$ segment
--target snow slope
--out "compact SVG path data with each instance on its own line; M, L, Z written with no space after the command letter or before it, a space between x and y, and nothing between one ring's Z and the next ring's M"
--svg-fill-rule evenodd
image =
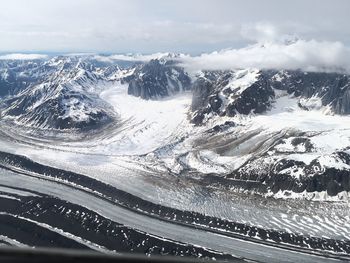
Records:
M336 75L303 74L299 72L275 71L261 71L257 69L244 69L221 72L204 72L197 77L202 80L194 89L194 99L190 92L178 90L178 94L170 94L165 98L145 100L130 93L130 78L135 72L135 68L127 69L108 64L103 66L78 57L57 58L43 63L54 73L42 83L27 89L15 97L16 102L3 110L5 120L14 116L17 123L38 128L67 128L93 125L105 117L108 121L95 132L85 134L81 137L58 136L52 133L48 139L28 133L26 129L21 133L10 125L4 125L2 131L24 143L29 141L37 146L69 152L102 156L123 156L131 159L141 167L152 173L166 173L205 181L208 176L215 176L210 184L220 181L220 187L226 187L232 190L252 189L249 184L256 184L253 189L260 194L271 194L280 197L282 192L293 191L293 197L305 197L304 190L297 185L309 186L307 193L326 192L332 196L336 196L346 189L346 175L338 173L350 171L350 133L349 116L333 115L333 107L316 94L319 90L333 98L338 89L345 89L348 85L346 76ZM168 90L172 88L164 71L177 76L179 71L173 71L174 64L162 61L134 66L139 69L148 68L146 72L140 70L138 76L150 75L146 82L142 78L141 85L144 89L159 82L158 74L164 77L164 83L159 88ZM317 188L310 186L317 176L324 176L328 181ZM299 86L309 84L316 88L310 89L311 94L308 98ZM197 122L191 123L195 114L200 117ZM331 87L319 87L323 82ZM340 188L336 185L341 177Z
M104 91L99 96L112 105L124 124L122 131L113 138L113 142L106 146L104 150L107 153L121 155L142 155L153 151L157 148L172 142L175 138L180 136L184 132L182 128L186 121L186 117L191 101L191 94L187 92L168 98L155 101L144 100L127 94L127 85L120 85Z

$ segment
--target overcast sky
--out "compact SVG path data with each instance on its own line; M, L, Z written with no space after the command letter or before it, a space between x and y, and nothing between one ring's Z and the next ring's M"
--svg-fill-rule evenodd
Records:
M287 35L295 35L305 40L328 41L333 42L338 41L350 47L350 0L295 0L291 1L273 0L172 0L109 0L0 0L0 52L104 52L117 53L132 52L147 53L167 51L197 53L212 51L227 48L239 48L258 41L273 41L283 38Z

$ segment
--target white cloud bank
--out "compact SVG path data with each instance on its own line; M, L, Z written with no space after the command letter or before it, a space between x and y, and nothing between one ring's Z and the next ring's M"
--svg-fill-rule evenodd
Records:
M171 53L164 53L158 52L160 53L147 54L149 55L141 54L116 54L108 56L95 55L94 58L97 60L105 62L110 62L112 63L119 60L123 61L136 62L147 62L153 59L160 59L162 58L171 56Z
M210 53L205 53L198 56L183 55L168 53L156 53L148 55L138 54L121 54L105 56L89 54L98 60L112 63L120 60L134 62L147 62L154 59L168 58L178 60L181 66L191 73L194 73L200 70L227 70L245 68L272 69L284 69L295 70L300 69L306 71L339 72L350 73L350 48L339 42L292 39L286 39L282 41L272 40L259 43L238 49L227 49ZM26 60L45 59L49 56L41 54L22 54L12 54L0 55L0 60Z
M295 40L292 42L266 42L263 44L257 44L249 46L245 48L224 50L194 57L187 56L181 60L182 65L190 71L195 71L203 69L208 70L224 70L242 68L277 69L287 69L294 70L299 69L307 71L346 72L350 73L350 49L339 42L332 42L309 40Z
M42 54L26 54L16 53L14 54L10 54L2 55L0 56L0 60L32 60L41 59L45 59L49 56Z

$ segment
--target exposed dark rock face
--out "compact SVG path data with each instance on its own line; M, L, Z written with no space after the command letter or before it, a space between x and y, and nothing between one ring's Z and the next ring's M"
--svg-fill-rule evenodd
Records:
M226 114L229 116L233 116L237 113L243 114L256 113L262 113L266 111L270 107L271 103L271 99L274 95L273 91L266 80L261 76L258 81L254 83L248 88L242 92L242 94L237 97L234 101L227 106ZM230 95L233 96L235 95Z
M282 90L299 98L299 107L305 110L317 109L327 105L334 114L350 114L350 79L348 75L336 73L307 72L297 71L280 71L266 70L257 72L247 70L245 71L205 72L193 83L192 122L198 125L202 123L206 116L210 117L211 114L223 116L232 116L239 114L262 113L269 109L275 96L273 89ZM239 79L245 79L243 82Z
M153 99L165 97L175 94L181 91L188 90L191 88L191 80L189 76L185 73L183 69L179 67L172 61L163 61L156 59L152 60L148 63L138 66L135 70L134 74L128 78L129 83L128 94L143 98L144 99Z
M193 85L193 94L192 109L193 113L192 118L192 122L198 125L204 122L206 116L213 114L221 116L234 116L238 114L261 113L266 111L271 105L272 99L274 96L274 92L264 75L260 71L252 70L253 71L247 70L246 71L234 72L207 72L198 78Z
M219 109L215 105L211 105L209 101L215 98L216 89L215 85L216 79L223 73L217 72L205 72L203 76L197 79L193 84L192 90L193 90L192 104L191 109L193 113L192 120L193 123L198 124L202 123L204 119L205 114L209 114L211 111L215 112Z
M279 191L287 191L297 193L301 193L305 191L308 193L315 193L325 191L329 196L334 196L343 191L350 191L350 178L348 170L340 170L333 168L325 168L321 166L317 159L308 164L301 161L286 159L279 159L272 163L267 161L266 157L253 160L251 161L237 171L236 171L226 177L232 179L231 183L239 188L255 191L262 193L266 193L270 191L275 194ZM346 155L345 158L349 159L349 155L343 152L339 152L338 155ZM246 181L255 182L248 184L241 183ZM237 185L235 182L237 179ZM285 194L287 197L288 193Z
M293 71L280 71L272 76L270 82L272 87L281 90L285 90L290 94L294 94L295 96L300 98L299 106L306 110L317 107L329 105L335 114L350 114L350 79L348 75L336 73L311 72ZM319 99L320 103L316 100ZM264 74L268 74L268 72Z
M291 143L291 144L297 148L302 147L304 148L304 152L311 152L313 150L313 146L309 138L300 137L293 139ZM296 151L298 151L297 149Z
M227 121L223 124L219 125L215 125L215 126L206 132L210 133L214 133L226 131L228 129L232 127L234 127L237 125L233 122L231 121Z

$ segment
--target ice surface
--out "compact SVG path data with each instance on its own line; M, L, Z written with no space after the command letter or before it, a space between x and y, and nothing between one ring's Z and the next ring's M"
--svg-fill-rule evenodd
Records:
M173 97L156 101L150 100L145 100L133 96L127 95L127 85L120 85L104 91L99 95L112 105L120 117L122 121L125 121L125 126L121 132L114 137L112 142L104 147L104 151L114 154L125 155L139 155L148 153L158 148L171 142L174 137L179 136L182 132L181 126L186 125L186 117L191 101L191 93L182 93Z
M100 88L100 97L108 102L118 114L119 120L115 127L109 128L96 135L80 141L56 142L17 136L17 143L1 138L0 147L8 151L27 156L41 163L77 172L97 179L153 202L181 209L197 211L205 214L265 227L317 235L325 235L334 237L349 238L349 215L344 209L344 203L338 204L338 200L348 200L348 193L344 192L332 197L323 192L317 193L278 193L273 195L277 200L221 189L208 188L186 177L198 179L202 175L213 173L225 174L240 167L256 154L270 150L268 141L277 138L281 131L294 131L311 132L310 141L314 147L311 152L307 152L304 145L293 146L290 138L286 139L274 149L282 152L280 156L309 163L317 158L322 166L350 170L349 166L340 161L334 152L350 146L350 117L326 114L323 108L312 108L309 112L298 107L298 99L279 91L272 109L265 114L257 115L212 118L203 127L196 127L190 123L187 117L191 101L191 93L184 93L157 101L140 99L127 94L127 86L116 82L112 86ZM224 124L228 120L236 124L222 132L207 132L215 126ZM290 169L282 171L295 178L299 178L303 171ZM307 199L333 201L335 204L306 202ZM2 132L11 136L17 132L3 126ZM187 175L185 170L191 170L191 174ZM287 195L291 201L283 200Z

